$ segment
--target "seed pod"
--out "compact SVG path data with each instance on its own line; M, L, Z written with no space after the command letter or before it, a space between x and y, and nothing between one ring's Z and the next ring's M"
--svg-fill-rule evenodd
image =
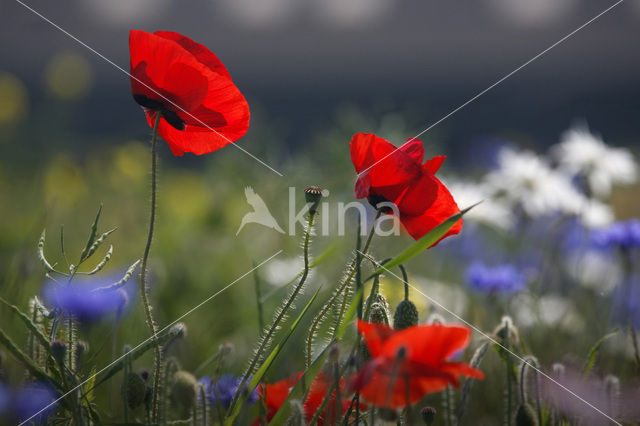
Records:
M401 330L411 326L417 325L419 316L418 311L415 305L412 301L406 300L402 300L398 305L395 311L394 318L394 323L393 325L395 329Z
M67 351L67 343L64 341L58 339L51 342L50 346L51 352L54 358L59 364L63 365L66 357Z
M435 419L436 414L436 410L432 407L428 406L422 407L421 414L424 424L428 426L432 425Z
M305 196L305 201L310 204L309 211L312 215L316 213L318 205L319 205L323 195L323 189L317 186L311 186L304 189Z

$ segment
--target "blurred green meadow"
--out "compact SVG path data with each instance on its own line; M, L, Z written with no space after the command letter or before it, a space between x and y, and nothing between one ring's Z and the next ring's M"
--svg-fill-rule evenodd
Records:
M337 235L337 202L352 202L355 175L349 156L349 140L356 131L372 131L398 145L421 129L424 120L410 106L387 109L384 115L348 104L337 106L327 126L318 127L307 140L299 140L293 148L282 141L287 123L271 121L267 106L250 100L253 115L250 133L238 144L282 172L282 178L231 146L206 156L177 158L161 142L157 226L150 258L150 294L156 320L161 328L239 278L257 264L282 250L272 261L241 279L182 320L189 331L169 349L185 370L192 371L216 353L220 344L233 344L235 354L225 360L223 371L240 375L260 333L255 280L264 300L264 319L267 323L289 289L285 287L301 270L302 225L297 224L294 237L250 223L236 236L242 217L251 210L245 199L244 187L251 187L261 196L278 222L288 230L290 186L296 188L296 212L304 205L303 188L315 184L329 191L330 235L317 235L312 238L311 253L323 259L314 269L298 309L321 286L319 297L324 303L339 282L353 254L357 224L355 210L348 213L346 236ZM14 75L0 74L0 130L0 291L3 298L25 310L31 297L39 294L47 278L35 252L40 232L46 228L45 254L61 269L76 261L99 205L103 205L100 230L118 227L98 254L98 258L112 244L115 254L100 275L117 277L142 254L147 230L150 185L148 132L142 112L132 103L125 108L138 115L121 130L103 109L94 123L82 124L73 119L77 111L93 106L84 94L95 82L75 56L62 57L45 74L44 97L32 96ZM618 334L604 342L597 355L594 372L599 378L609 374L619 377L623 386L637 386L638 368L626 326L612 323L610 293L569 280L553 248L564 228L555 228L555 219L540 220L545 238L530 239L532 233L492 228L469 221L460 234L408 262L409 281L460 317L487 333L492 333L504 315L510 315L518 328L523 354L534 354L545 372L556 362L580 370L595 342L618 327ZM469 289L465 274L473 254L459 255L471 229L508 254L536 248L547 270L534 276L519 295L487 295ZM481 365L487 379L474 383L467 415L468 424L497 424L503 417L504 368L498 355L490 352ZM149 337L139 296L132 298L117 329L115 349L118 355L125 344L135 345ZM112 319L80 329L80 338L89 342L90 366L103 367L112 360ZM308 327L301 326L266 375L266 381L276 381L304 368L302 350ZM606 201L618 220L640 216L638 183L616 187ZM371 253L379 260L396 255L414 241L407 235L374 238ZM443 175L450 180L480 181L484 166L453 161L444 165ZM447 126L422 136L429 155L456 155L447 145ZM410 296L419 309L421 323L437 312L448 322L460 321L413 290ZM3 307L0 311L1 327L21 345L28 338L22 323ZM382 277L381 290L393 308L403 298L402 282L392 276ZM10 384L18 386L25 373L6 352L1 364ZM105 385L97 394L99 405L109 406L110 395L118 391ZM509 142L536 149L535 139L517 134ZM151 369L152 351L133 363L136 369ZM119 128L106 137L101 130L92 135L85 126L102 126ZM462 359L469 359L483 337L474 332L474 340ZM424 403L440 407L440 395L430 395ZM60 231L63 226L66 258L61 253ZM137 295L137 281L133 278L127 285ZM481 260L485 249L476 245L476 257ZM524 299L534 308L524 315ZM528 318L527 324L518 324L523 315ZM311 307L315 314L320 304Z

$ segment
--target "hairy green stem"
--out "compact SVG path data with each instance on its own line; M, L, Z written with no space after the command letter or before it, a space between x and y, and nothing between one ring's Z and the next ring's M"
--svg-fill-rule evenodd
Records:
M258 347L239 385L226 415L232 413L239 398L244 388L272 337L284 317L302 288L307 279L310 267L309 256L309 248L310 236L316 211L310 209L307 227L305 234L303 246L304 268L303 273L298 283L282 307L277 314L272 324L262 338Z
M161 359L162 355L158 341L156 326L152 316L151 307L147 295L147 264L153 236L155 220L156 208L157 178L157 137L161 114L156 111L156 119L152 135L151 148L151 173L152 177L151 188L151 203L149 229L146 244L143 255L140 279L140 292L144 307L147 325L151 331L154 347L153 389L152 410L152 414L151 418L152 422L156 422L158 418L158 398L160 382Z

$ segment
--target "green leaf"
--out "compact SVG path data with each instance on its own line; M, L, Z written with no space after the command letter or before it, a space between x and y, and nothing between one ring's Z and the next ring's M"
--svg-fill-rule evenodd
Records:
M590 350L588 354L587 359L582 369L582 374L584 379L589 377L595 365L596 358L603 343L612 337L616 335L619 331L618 329L614 329L613 331L605 335L596 342Z
M42 331L31 319L31 318L24 313L15 305L11 304L5 300L0 296L0 303L4 304L14 312L39 341L44 348L48 351L50 350L50 342L48 338Z
M232 412L225 421L225 424L231 426L233 422L240 412L247 398L246 395L251 395L254 391L271 365L282 349L293 332L299 324L301 320L316 298L320 290L319 287L293 323L283 338L274 348L259 368L247 386L247 392L243 393L237 402Z
M92 224L90 229L90 233L85 247L82 251L80 258L80 262L84 261L89 257L88 254L95 241L97 230L98 222L101 214L102 208L102 203L99 208L93 223Z
M465 214L479 203L477 203L451 216L413 244L401 253L385 264L377 269L373 274L373 276L381 274L387 270L398 266L405 263L409 260L421 253L426 249L430 247L446 234L461 218Z
M291 412L291 408L290 401L294 399L302 400L306 392L307 384L311 384L325 363L329 348L340 339L344 336L348 325L355 316L357 312L359 301L362 296L362 290L359 290L354 296L352 302L347 310L342 322L338 328L336 336L318 355L291 390L287 398L276 413L270 423L273 424L284 424L289 417Z

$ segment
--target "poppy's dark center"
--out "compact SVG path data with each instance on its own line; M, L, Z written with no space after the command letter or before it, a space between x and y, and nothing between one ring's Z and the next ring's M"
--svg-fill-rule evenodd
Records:
M368 196L367 200L374 208L378 209L378 205L381 203L389 203L391 202L384 197L384 196L377 194L372 193ZM384 213L390 214L393 213L393 209L391 207L387 206L381 206L383 214Z
M185 122L179 117L177 113L167 108L163 102L150 98L144 95L138 94L133 95L135 101L144 108L152 110L159 112L166 121L172 126L178 130L185 130Z

